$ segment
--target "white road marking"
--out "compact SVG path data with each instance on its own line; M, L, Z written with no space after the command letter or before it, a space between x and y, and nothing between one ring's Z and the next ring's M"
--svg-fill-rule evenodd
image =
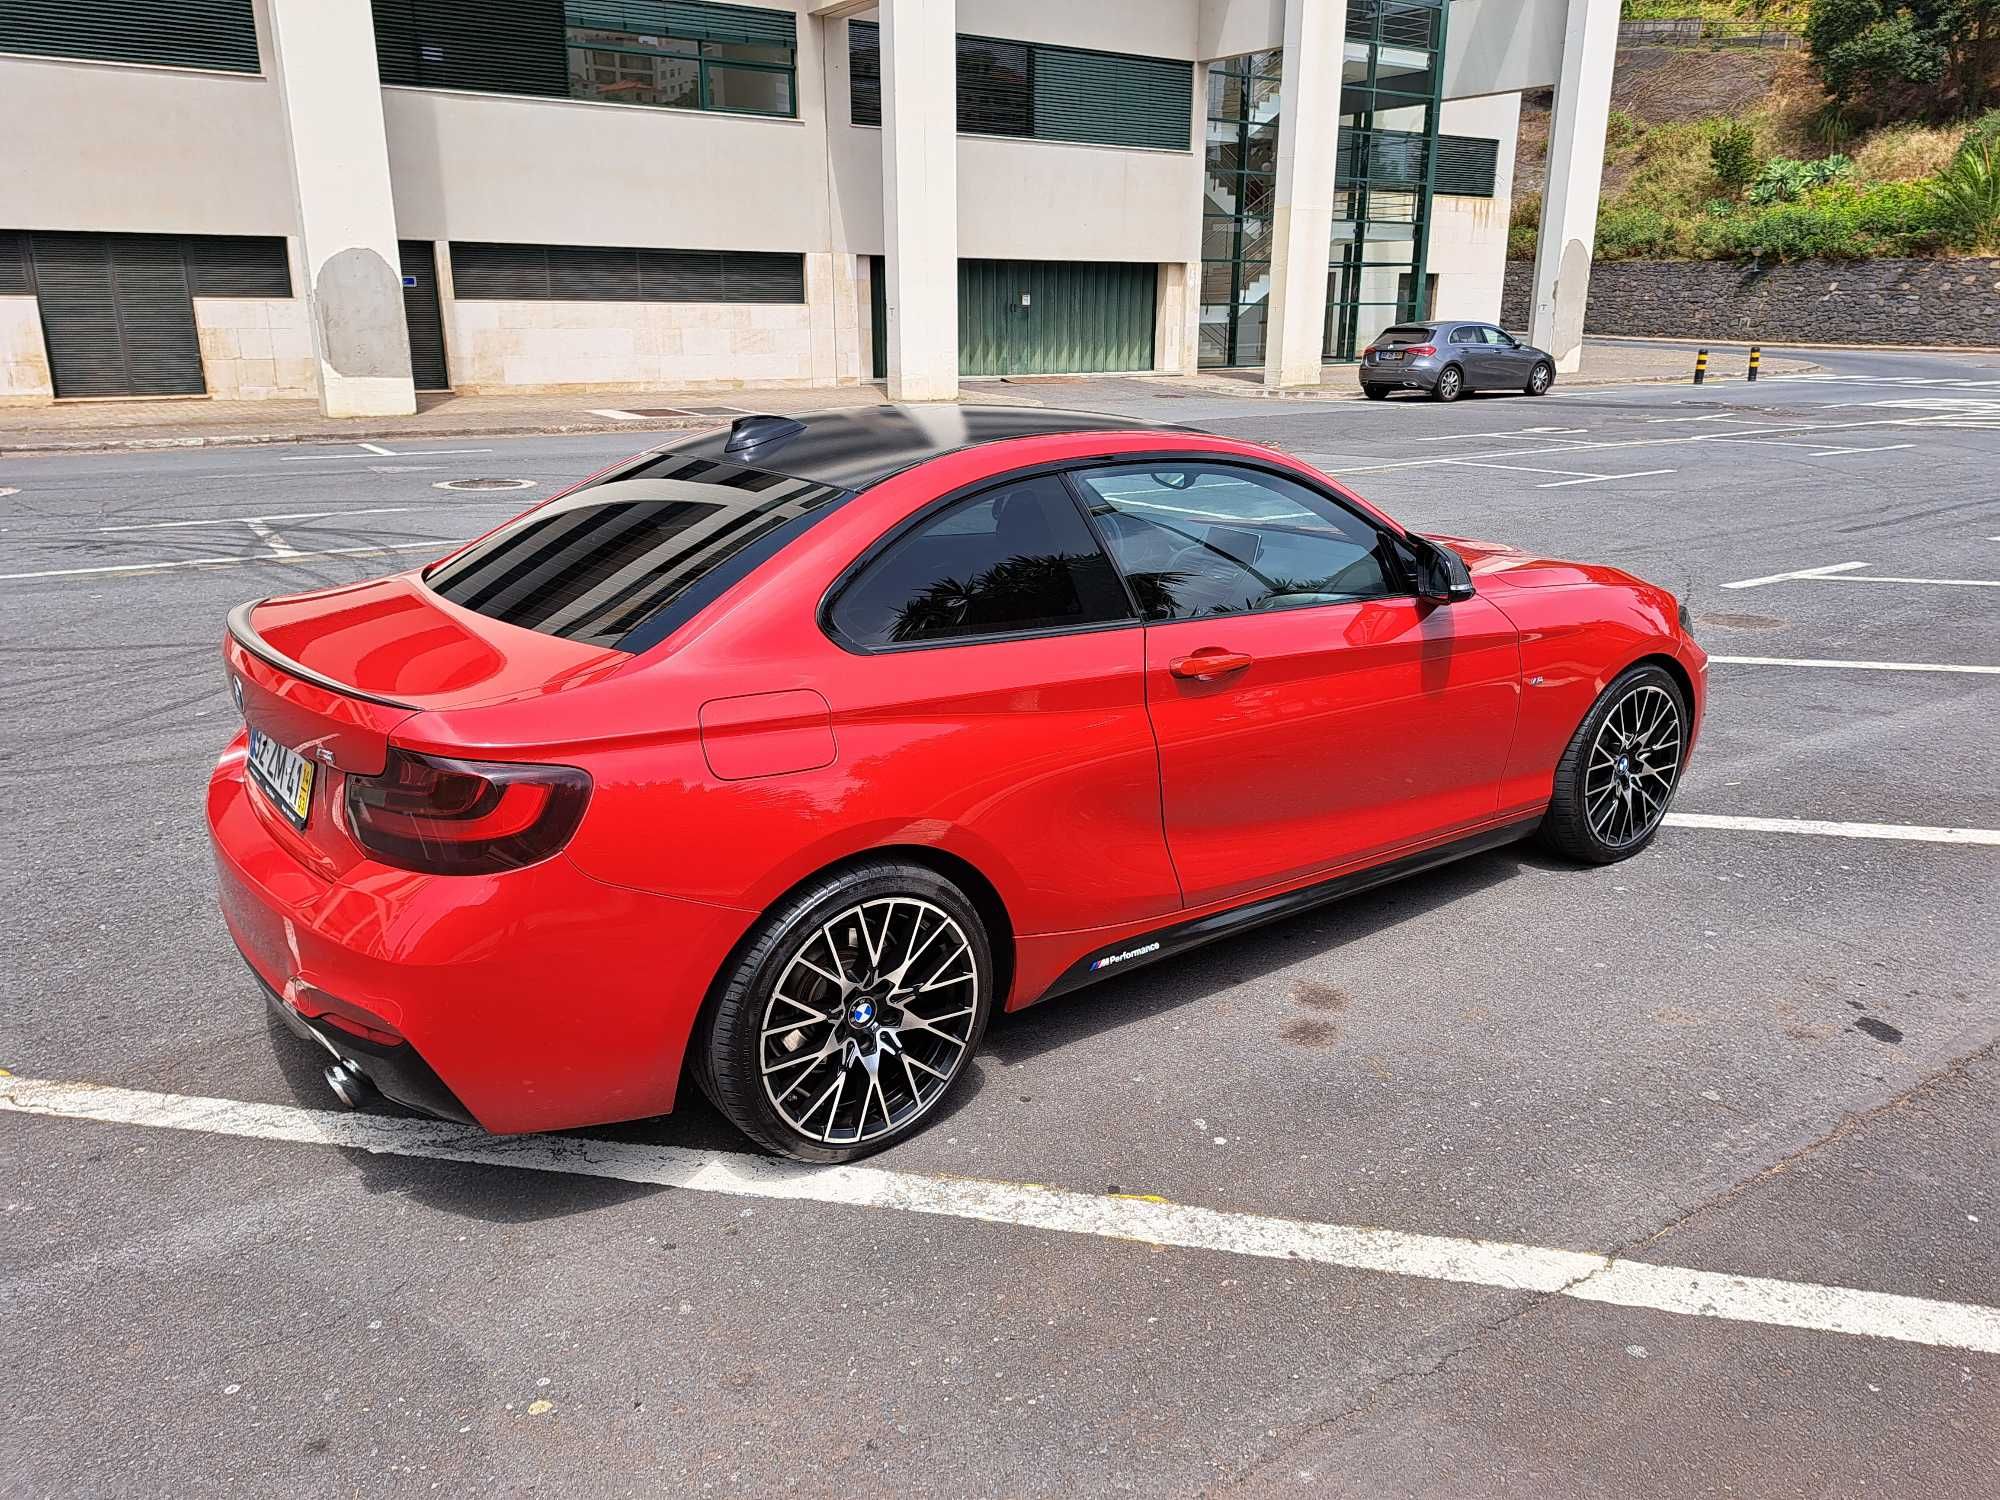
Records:
M1830 448L1813 456L1834 456L1904 450L1916 447L1912 442L1899 444L1860 448Z
M1449 434L1417 438L1419 442L1457 441L1471 439L1498 438L1510 438L1528 436L1545 437L1588 432L1587 428L1532 427L1524 429L1475 433Z
M2000 587L2000 580L1953 579L1895 575L1855 574L1829 575L1825 581L1920 585L1989 587Z
M1536 488L1552 488L1589 483L1673 474L1678 471L1672 467L1654 470L1579 478L1538 484Z
M640 414L620 409L588 409L588 414L621 421L643 421L649 420Z
M1869 567L1868 563L1861 561L1852 561L1842 563L1798 570L1725 583L1720 586L1727 589L1744 589L1787 581L1825 577L1849 570Z
M236 524L250 525L275 522L340 517L404 513L422 509L418 507L378 507L338 511L305 512L164 521L93 528L97 533L106 533Z
M1583 471L1528 466L1495 462L1486 459L1451 460L1454 466L1480 467L1541 474L1576 475L1591 481L1620 476L1609 476Z
M379 456L398 456L394 450L375 444L361 441L360 446Z
M1898 662L1849 659L1823 659L1720 655L1709 656L1710 663L1910 672L1929 672L2000 675L2000 666Z
M299 557L300 553L268 526L262 522L253 520L246 523L249 530L267 545L268 555L277 558L291 559Z
M401 457L423 457L490 453L495 450L487 448L448 450L428 450L397 452L370 445L362 445L370 447L372 451L362 453L342 454L318 453L280 458L279 462L317 462L343 460L364 460L382 456Z
M1648 424L1709 422L1718 421L1736 421L1759 425L1758 419L1738 417L1728 413L1716 413L1707 415L1693 416L1666 417L1645 419Z
M1817 836L1996 846L2000 848L2000 830L1801 819L1669 812L1663 820L1665 826L1694 829L1801 834Z
M442 554L463 545L462 540L437 539L412 543L366 546L294 553L281 557L268 553L243 556L214 557L118 565L0 574L0 581L89 576L124 575L193 568L236 566L270 562L302 563L322 558L367 556L403 551L429 549Z
M2000 1353L2000 1308L1641 1262L1589 1252L1297 1220L1011 1182L936 1176L864 1166L808 1167L747 1155L572 1136L491 1136L467 1126L23 1078L0 1079L0 1111L636 1182L733 1197L881 1209L1161 1246L1298 1262L1742 1322L1899 1341L1983 1353Z

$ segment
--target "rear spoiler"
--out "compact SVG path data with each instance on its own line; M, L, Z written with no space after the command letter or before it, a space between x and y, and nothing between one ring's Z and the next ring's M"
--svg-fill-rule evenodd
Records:
M266 642L251 624L251 614L265 600L251 600L232 609L227 618L227 631L241 649L277 670L339 696L397 709L418 711L415 705L369 693L318 672L287 656Z

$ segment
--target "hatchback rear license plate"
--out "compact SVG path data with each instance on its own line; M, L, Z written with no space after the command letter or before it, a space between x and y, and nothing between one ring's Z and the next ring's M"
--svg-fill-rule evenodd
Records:
M1379 357L1384 362L1399 361L1404 357L1400 351L1389 351L1381 354Z
M249 732L247 765L253 779L294 826L304 829L310 809L315 767L298 754L253 727Z

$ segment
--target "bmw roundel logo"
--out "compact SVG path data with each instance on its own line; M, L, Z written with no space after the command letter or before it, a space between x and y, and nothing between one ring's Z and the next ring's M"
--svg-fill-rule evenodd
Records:
M875 1017L876 1008L874 1002L869 1000L863 1000L856 1003L850 1012L850 1019L855 1025L864 1026L871 1024Z

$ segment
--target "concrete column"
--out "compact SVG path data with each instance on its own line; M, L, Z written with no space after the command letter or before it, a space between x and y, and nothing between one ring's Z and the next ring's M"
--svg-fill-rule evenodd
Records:
M1317 385L1322 377L1331 225L1335 188L1346 0L1286 0L1272 253L1272 285L1267 317L1264 384L1271 387Z
M1575 372L1581 364L1584 319L1612 83L1620 8L1613 0L1568 0L1564 42L1551 122L1545 188L1535 263L1529 341L1554 355L1558 372Z
M357 0L268 0L274 70L284 108L310 324L319 373L321 411L329 417L408 415L415 406L371 9Z
M1156 305L1154 370L1160 373L1191 376L1198 371L1199 262L1167 262L1159 265Z
M956 54L954 0L884 0L879 9L882 89L883 207L886 244L887 386L891 401L953 400L958 393Z

